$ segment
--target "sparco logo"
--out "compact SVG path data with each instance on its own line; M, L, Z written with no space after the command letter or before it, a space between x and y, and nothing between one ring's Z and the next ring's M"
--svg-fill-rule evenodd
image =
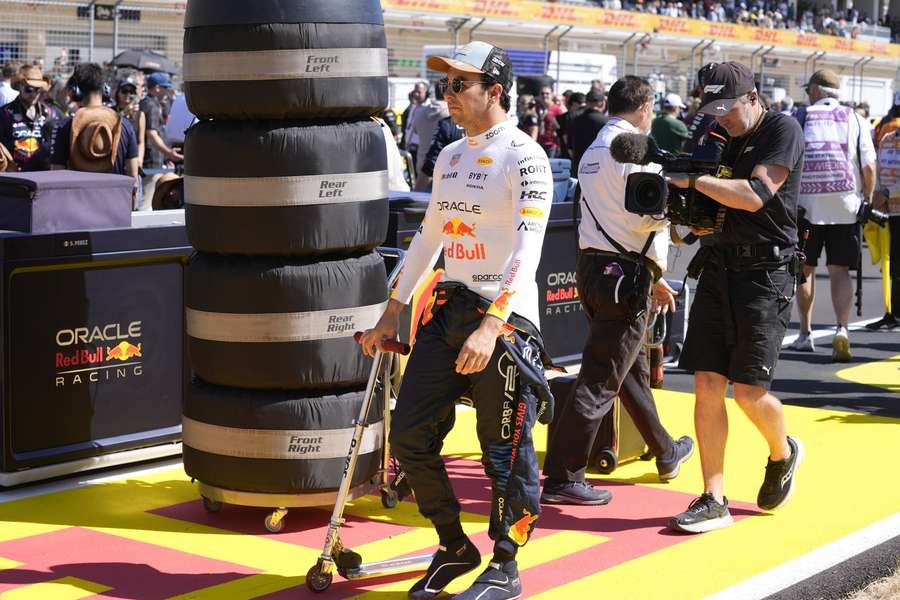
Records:
M70 346L77 343L88 344L100 341L113 341L141 337L141 321L135 321L126 325L117 323L95 326L91 328L85 327L79 327L72 329L63 329L58 331L55 337L57 345L63 347Z
M331 66L340 64L340 60L339 56L334 55L330 56L308 56L306 66L305 72L309 73L329 73L331 70Z
M502 274L475 274L471 277L473 282L498 282L502 280Z
M328 322L328 326L326 331L329 333L341 333L354 330L354 315L330 315Z

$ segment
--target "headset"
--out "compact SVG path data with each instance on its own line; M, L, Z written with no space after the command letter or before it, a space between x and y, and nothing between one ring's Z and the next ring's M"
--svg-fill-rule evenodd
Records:
M84 95L79 87L74 75L72 75L67 81L65 86L71 96L72 100L76 102L80 102L84 100Z

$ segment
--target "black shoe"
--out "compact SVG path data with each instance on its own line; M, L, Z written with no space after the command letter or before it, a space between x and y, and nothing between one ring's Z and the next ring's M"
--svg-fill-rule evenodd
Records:
M760 509L770 511L782 506L789 500L793 492L796 469L802 460L804 453L803 445L798 439L788 436L787 440L791 450L791 456L781 461L768 460L764 481L759 491L757 503Z
M884 329L891 330L897 327L900 323L892 313L886 313L882 318L877 321L865 325L865 328L872 331L876 331L880 329Z
M423 600L435 597L454 579L477 568L481 562L481 556L479 550L466 538L461 542L450 549L440 546L433 559L425 576L417 582L408 592L408 597L417 600Z
M656 464L659 475L660 481L668 481L673 479L679 475L681 464L685 462L692 456L694 449L694 441L688 436L683 436L675 441L675 451L674 456L671 460L665 461L657 459Z
M693 533L700 533L726 527L734 523L729 511L727 498L723 498L724 503L718 503L711 493L704 493L698 498L692 501L687 510L671 518L669 528L678 531Z
M577 481L573 482L556 480L547 478L544 483L540 502L547 504L594 505L604 505L610 502L612 495L609 491L595 488L585 481Z
M454 597L455 600L513 600L521 597L522 590L516 561L512 560L502 564L495 562L489 563L489 567L482 573L468 589Z

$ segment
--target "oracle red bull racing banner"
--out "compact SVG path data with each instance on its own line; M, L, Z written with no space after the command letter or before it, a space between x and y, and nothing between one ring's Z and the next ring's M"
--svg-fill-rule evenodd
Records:
M8 340L7 359L9 367L3 386L3 402L9 437L4 440L4 465L7 469L41 465L100 453L106 448L129 443L129 436L141 437L147 432L176 428L180 424L182 388L185 376L183 343L182 265L175 261L94 268L77 264L19 269L10 273L8 287Z

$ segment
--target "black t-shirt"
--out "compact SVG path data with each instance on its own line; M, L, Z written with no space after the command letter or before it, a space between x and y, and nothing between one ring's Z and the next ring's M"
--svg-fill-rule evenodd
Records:
M608 116L594 108L584 110L569 122L568 137L569 147L572 163L572 174L578 173L578 167L581 158L589 146L593 143L601 129L607 124Z
M162 106L159 101L149 95L140 101L140 109L145 115L145 151L143 168L161 168L164 163L164 156L149 140L147 136L150 130L156 130L161 137L164 132L164 122Z
M113 173L127 176L126 165L126 160L137 158L138 154L138 147L136 134L130 122L126 119L121 120L121 132ZM53 144L51 164L64 166L68 169L72 130L72 118L67 118L59 127Z
M742 138L731 139L723 154L721 164L732 167L732 179L749 179L754 168L761 164L783 166L791 171L783 185L763 207L756 212L727 208L722 232L716 236L716 246L731 246L749 244L775 244L782 248L794 247L798 242L797 209L805 143L801 127L792 117L769 111L765 115L759 129L750 139Z

